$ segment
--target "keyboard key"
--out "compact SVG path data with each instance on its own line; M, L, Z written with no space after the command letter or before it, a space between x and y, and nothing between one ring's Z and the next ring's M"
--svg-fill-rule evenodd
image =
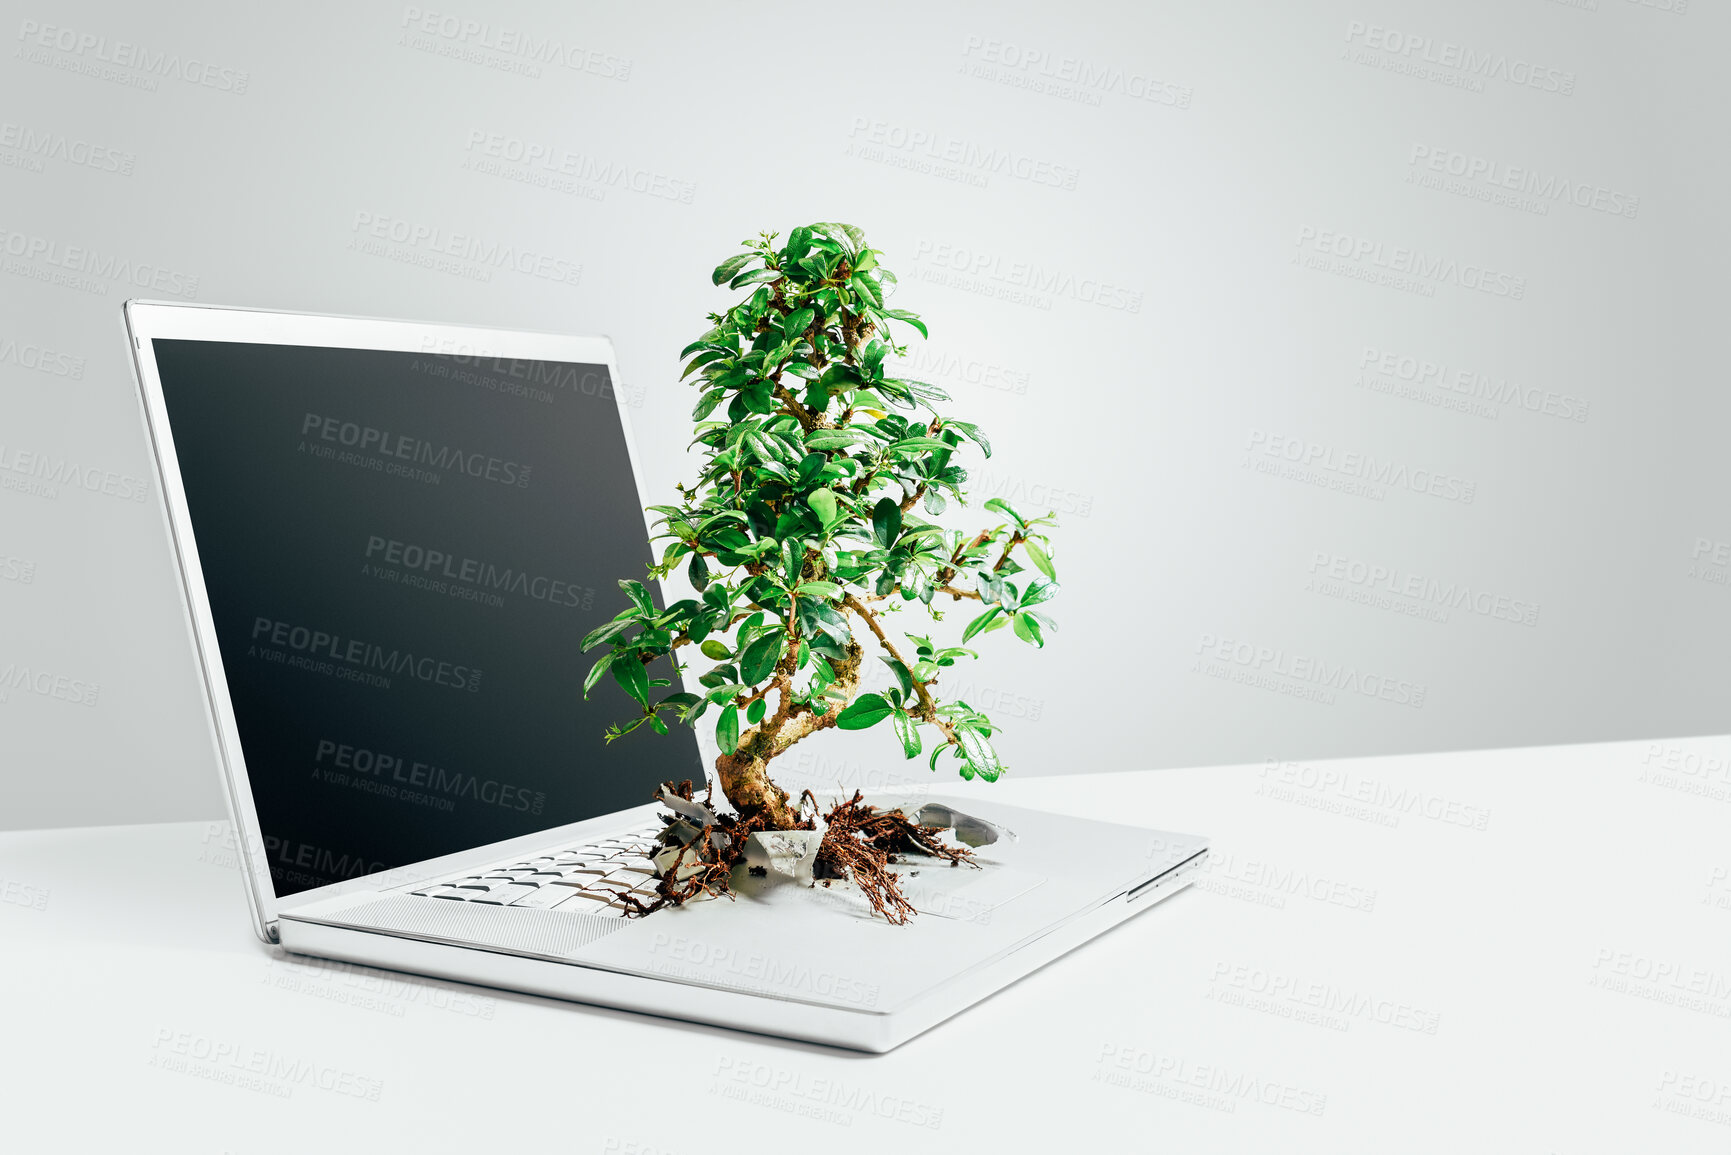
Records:
M468 879L457 882L452 885L463 889L480 892L484 894L494 892L508 887L514 884L514 880L508 878L502 879L493 878L491 879Z
M531 892L521 896L511 903L511 906L547 909L557 907L577 896L578 892L568 887L550 885L538 887Z
M502 905L510 905L522 897L536 893L539 888L528 885L509 885L471 899L471 901L485 904Z

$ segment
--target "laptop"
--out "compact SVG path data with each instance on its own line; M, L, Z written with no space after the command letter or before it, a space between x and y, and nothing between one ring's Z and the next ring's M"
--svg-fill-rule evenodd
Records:
M651 886L660 782L706 779L705 741L687 727L602 741L625 702L601 691L584 700L582 638L619 609L618 578L641 576L652 555L630 413L609 340L440 324L131 301L123 312L208 705L209 735L223 781L256 934L292 952L865 1051L886 1052L1189 885L1206 858L1206 839L1014 808L982 795L947 798L922 785L866 799L1004 834L978 847L976 867L901 862L901 886L919 913L906 925L888 925L849 881L806 884L738 871L735 895L629 917L618 894Z

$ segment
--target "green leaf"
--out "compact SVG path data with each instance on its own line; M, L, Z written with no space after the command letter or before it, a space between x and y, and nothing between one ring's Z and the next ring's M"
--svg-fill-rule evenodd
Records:
M632 697L646 707L648 703L648 676L646 667L639 661L626 655L624 660L617 660L610 665L611 673L620 686Z
M815 315L815 310L809 307L805 307L797 310L789 315L783 322L783 332L791 336L802 335L810 325Z
M836 583L825 581L808 581L800 584L796 589L797 593L804 596L827 598L835 597L841 593L841 587Z
M851 278L850 283L869 304L878 308L883 307L883 299L882 292L877 283L868 275L858 274Z
M992 454L990 442L977 425L968 422L949 420L947 426L959 430L966 436L979 445L985 457L989 458Z
M1043 640L1039 623L1028 613L1016 613L1013 617L1012 622L1015 633L1025 641L1043 649Z
M707 391L703 394L693 411L693 421L700 421L711 413L724 397L727 391L725 388L715 388Z
M704 558L701 553L693 553L688 568L688 576L694 588L700 592L707 588L710 580L710 573Z
M600 658L593 666L586 677L583 684L583 692L586 697L605 671L609 668L616 655L617 651L609 651Z
M1050 600L1058 594L1060 586L1054 581L1034 581L1022 595L1018 604L1020 608L1026 609Z
M721 712L717 719L716 736L721 753L725 755L734 753L738 744L739 732L739 713L737 708L729 706Z
M902 515L898 502L887 496L879 500L874 508L872 516L873 535L880 547L887 549L891 547L900 533L902 522Z
M863 243L863 232L855 226L838 222L819 222L812 225L812 229L838 242L849 244L856 251Z
M758 254L748 251L734 256L725 261L712 272L712 284L718 286L731 279L743 269L748 263L757 258Z
M1056 578L1055 568L1047 551L1034 542L1028 541L1023 543L1024 550L1035 565L1046 577L1056 583Z
M820 430L809 435L805 440L806 447L811 450L830 450L844 448L852 444L859 439L860 435L850 430Z
M749 285L772 281L779 279L784 275L778 270L763 268L740 274L732 279L729 283L729 287L736 289Z
M585 651L602 642L610 640L637 626L639 622L635 614L627 611L628 616L617 617L587 634L580 648Z
M702 643L700 649L705 656L715 661L726 661L733 656L732 652L725 644L715 639L711 639Z
M779 630L771 630L753 641L743 649L740 657L742 682L755 685L770 675L782 654L782 644L784 637Z
M762 720L766 712L767 702L766 698L758 698L747 707L746 719L749 724L755 725Z
M920 332L921 336L929 339L929 334L926 326L916 314L904 309L889 309L884 312L885 317L905 323L910 325Z
M895 731L903 746L906 758L911 759L921 753L922 743L914 721L908 714L899 711L891 715Z
M891 452L932 451L936 452L952 451L955 447L946 442L936 438L915 436L897 441L888 447Z
M1025 528L1027 522L1006 503L996 497L984 503L983 508L999 512L1012 519L1018 528Z
M982 734L971 728L958 728L955 732L957 743L962 751L967 767L987 781L994 781L1001 775L1003 768L994 749Z
M814 491L807 498L807 503L818 516L822 524L827 527L837 520L838 501L834 492L826 488Z
M618 582L619 588L627 594L645 617L653 617L656 611L649 593L642 583L631 579L623 579Z
M901 662L889 657L879 659L886 664L896 678L904 694L910 696L914 695L914 685L912 676L907 667Z
M985 630L991 622L1003 612L1003 607L994 604L986 611L974 619L965 629L961 639L964 644Z
M866 729L882 721L896 711L881 694L867 693L861 695L837 716L837 724L840 729L855 730Z

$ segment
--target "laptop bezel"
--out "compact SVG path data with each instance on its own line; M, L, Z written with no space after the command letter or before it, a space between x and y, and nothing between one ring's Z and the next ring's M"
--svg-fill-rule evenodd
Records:
M156 339L195 340L357 349L604 365L608 370L640 506L644 479L631 421L627 391L622 388L611 339L443 323L240 308L180 302L128 300L122 308L142 417L163 496L161 508L182 588L182 610L204 686L207 720L235 838L235 851L246 888L255 931L265 942L276 942L278 912L357 890L383 890L430 878L471 858L525 849L554 835L595 833L639 811L639 807L539 831L279 898L275 893L222 660L154 352ZM653 514L643 509L646 535L654 535ZM709 752L699 737L700 775Z

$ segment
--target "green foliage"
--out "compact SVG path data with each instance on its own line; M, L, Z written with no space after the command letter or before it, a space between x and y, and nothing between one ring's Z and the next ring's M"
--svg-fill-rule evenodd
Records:
M682 567L698 595L658 610L641 582L620 581L630 605L585 638L583 649L609 645L584 682L586 696L608 671L642 713L608 731L609 741L645 725L664 733L667 719L694 725L715 707L715 735L724 755L736 751L745 725L777 732L796 719L861 730L888 720L907 758L923 752L922 726L938 731L930 765L948 751L963 777L995 780L1001 772L990 720L963 702L943 703L935 691L942 671L978 655L964 645L1007 625L1025 643L1041 647L1056 624L1037 608L1059 591L1045 516L1028 519L999 499L984 504L1004 521L973 536L928 519L965 500L966 472L956 458L970 444L989 457L992 446L976 425L939 414L948 394L934 385L893 375L887 361L907 351L894 337L896 326L927 336L917 314L884 304L896 280L853 225L820 223L794 229L784 245L766 233L713 270L713 283L746 293L680 354L699 395L692 418L704 462L696 484L680 487L681 504L653 506L666 545L650 576L666 577ZM890 639L883 619L916 605L941 620L934 598L978 601L983 610L967 624L958 647L910 634L911 653ZM681 670L694 649L716 664L695 680L703 693L655 694L672 683L650 676L649 665L670 654ZM857 692L862 631L882 650L896 683L883 693Z

